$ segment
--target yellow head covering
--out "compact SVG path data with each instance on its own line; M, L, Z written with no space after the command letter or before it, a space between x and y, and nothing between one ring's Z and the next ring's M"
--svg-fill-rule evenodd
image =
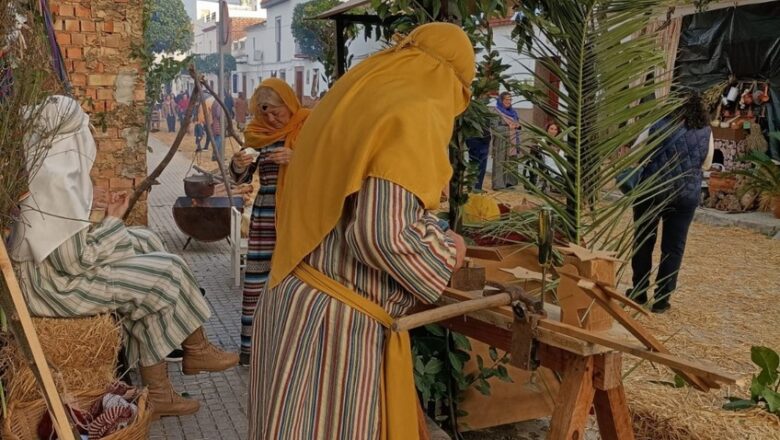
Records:
M470 85L474 77L474 54L471 42L459 27L445 23L432 23L419 27L394 47L369 57L341 78L312 112L298 138L295 156L287 171L286 184L289 188L283 195L277 208L277 244L273 256L270 286L275 287L312 251L337 224L346 198L359 190L366 177L376 177L394 182L417 196L428 209L438 208L441 193L452 174L447 147L453 131L454 118L465 110L470 100Z
M293 90L285 81L275 78L269 78L262 82L249 102L254 115L252 120L245 129L246 146L257 149L264 147L285 138L285 148L291 148L311 110L302 107ZM275 128L268 124L257 109L259 105L257 91L262 87L268 87L277 93L286 107L291 111L292 115L287 124L280 129Z
M270 78L263 81L255 92L250 102L254 116L245 129L245 143L247 147L258 149L268 146L284 138L284 148L293 149L304 122L311 112L301 105L293 90L285 81L275 78ZM259 105L257 91L261 87L268 87L275 91L280 97L285 106L291 111L292 115L286 125L280 129L275 128L267 123L258 109ZM287 166L280 165L277 180L277 200L281 194Z

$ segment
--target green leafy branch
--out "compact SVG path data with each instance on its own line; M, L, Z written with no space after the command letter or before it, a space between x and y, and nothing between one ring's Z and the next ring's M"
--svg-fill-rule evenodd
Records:
M751 349L751 359L761 370L759 374L753 376L750 388L751 397L748 399L736 397L728 397L729 402L723 405L723 408L729 410L741 410L759 407L765 408L769 412L774 414L780 416L780 375L780 357L777 352L767 347L759 346L753 346Z

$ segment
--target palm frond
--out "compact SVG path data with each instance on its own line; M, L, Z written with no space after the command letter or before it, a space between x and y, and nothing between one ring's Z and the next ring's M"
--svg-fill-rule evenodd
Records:
M668 198L669 179L646 179L626 196L613 199L616 178L621 171L632 166L640 166L651 154L679 125L669 117L679 104L674 96L654 97L655 90L662 86L654 72L666 65L663 53L658 46L657 34L649 26L654 11L660 9L663 0L552 0L543 17L530 10L521 11L537 29L532 43L523 53L557 78L557 86L546 76L533 74L541 90L523 94L527 99L547 113L564 131L564 135L553 138L541 127L531 124L523 124L524 143L533 145L538 154L531 158L518 176L529 191L558 214L562 231L571 242L613 250L624 256L630 251L633 226L626 218L633 205L643 200ZM648 138L625 154L619 153L650 127L654 127ZM561 171L553 174L542 162L545 156ZM557 97L558 107L551 106L548 99L550 93ZM549 194L541 188L553 188L558 195ZM543 186L532 185L530 175Z

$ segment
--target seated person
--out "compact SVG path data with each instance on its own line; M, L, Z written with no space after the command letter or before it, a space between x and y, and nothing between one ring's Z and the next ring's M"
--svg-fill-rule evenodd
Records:
M167 252L160 238L149 229L125 227L121 219L128 207L127 194L112 194L107 202L102 222L92 225L89 220L93 204L93 190L90 173L96 154L96 146L89 129L89 119L77 102L67 97L55 96L45 103L36 128L27 140L28 148L43 152L29 159L30 194L21 205L21 218L15 225L10 241L11 255L17 267L21 286L31 314L44 317L81 317L112 312L119 317L126 333L127 358L131 366L139 365L142 380L148 387L154 417L192 414L199 410L199 402L178 396L168 378L165 356L181 344L184 352L182 368L184 374L220 371L236 366L238 354L224 352L208 342L202 326L211 314L191 270L179 256Z

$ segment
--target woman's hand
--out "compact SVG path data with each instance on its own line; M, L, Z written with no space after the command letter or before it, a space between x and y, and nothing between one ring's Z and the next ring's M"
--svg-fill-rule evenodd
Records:
M121 191L122 192L111 193L107 208L106 209L106 216L111 217L119 218L120 219L124 216L128 209L130 199L127 192Z
M464 238L460 235L449 229L446 233L447 237L454 241L456 252L456 263L453 272L459 270L463 265L465 260L466 252L466 246Z
M254 158L248 154L242 149L233 156L231 161L235 170L243 170L247 168L254 160Z
M286 165L290 163L293 153L292 149L285 148L281 148L269 154L269 160L277 164L282 165Z

